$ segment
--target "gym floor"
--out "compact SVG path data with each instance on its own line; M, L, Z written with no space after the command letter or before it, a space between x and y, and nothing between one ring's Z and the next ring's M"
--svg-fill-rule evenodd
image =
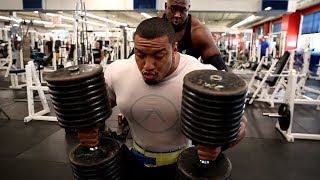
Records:
M10 83L10 79L3 76L3 72L0 72L0 106L11 119L9 121L4 114L0 111L0 180L18 180L22 179L43 180L69 180L73 179L72 171L68 161L68 152L78 143L76 135L65 134L65 130L60 127L57 122L33 121L26 123L22 122L28 113L26 89L14 90L8 89ZM319 168L320 160L320 142L308 140L297 140L293 143L288 143L275 128L276 120L262 115L263 112L277 112L277 108L270 109L266 103L253 102L255 103L246 107L246 114L248 121L247 137L239 144L235 147L226 151L227 155L231 161L233 166L232 179L237 180L309 180L320 179L320 172ZM295 105L294 117L293 132L310 133L320 134L320 111L317 111L315 106L305 105ZM119 131L117 121L118 109L114 108L112 116L106 122L107 126L114 130ZM319 88L320 84L319 82L311 82L312 85ZM41 105L40 101L34 104L38 110ZM50 106L52 107L48 94L47 96ZM243 76L246 80L251 77ZM128 139L127 144L133 141Z

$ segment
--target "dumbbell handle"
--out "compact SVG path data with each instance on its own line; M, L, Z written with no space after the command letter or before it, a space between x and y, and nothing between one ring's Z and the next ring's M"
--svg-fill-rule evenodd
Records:
M98 149L99 139L98 140L99 134L99 130L98 126L94 126L92 127L82 128L78 130L78 137L82 146L87 147L90 151L94 151Z

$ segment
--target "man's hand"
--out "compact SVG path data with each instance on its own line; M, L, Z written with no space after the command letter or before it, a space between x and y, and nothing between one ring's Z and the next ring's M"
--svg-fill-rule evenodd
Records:
M78 132L78 137L80 141L81 145L85 146L86 147L95 147L97 146L99 142L98 140L99 136L98 137L99 129L98 127L91 127L93 128L79 129Z
M210 161L214 161L220 153L221 151L221 147L217 147L201 145L200 144L198 145L197 146L199 159L202 160Z

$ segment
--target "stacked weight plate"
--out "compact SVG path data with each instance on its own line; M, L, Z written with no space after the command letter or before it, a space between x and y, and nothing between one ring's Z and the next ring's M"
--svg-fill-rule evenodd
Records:
M194 144L200 144L212 146L223 146L231 143L235 141L240 130L240 125L244 111L247 92L247 84L243 79L232 73L222 71L208 70L198 70L189 73L185 76L184 80L181 113L181 123L182 131L188 138L192 140ZM211 164L216 171L215 175L211 170L209 174L196 172L190 172L194 175L197 174L207 176L203 179L211 179L214 175L215 180L217 174L220 174L218 179L226 179L231 172L231 168L221 168L226 166L217 165L217 162ZM184 174L182 179L199 178L201 177L193 177L189 171L196 170L198 168L191 168L192 162L185 164L178 162L178 167L180 174ZM186 152L190 158L193 150L183 151L180 157L184 156ZM220 163L224 164L229 161L225 156ZM194 153L192 159L197 159L197 153ZM226 174L220 172L224 170Z
M190 73L185 76L184 81L182 104L182 110L181 114L182 118L182 129L185 135L196 143L215 146L221 146L233 142L236 138L239 132L241 120L244 112L245 104L245 100L247 93L247 85L244 80L234 74L222 71L208 70L198 70Z
M102 146L97 150L93 153L88 151L88 149L79 145L73 149L70 153L69 158L73 170L74 178L77 180L120 180L120 156L121 158L120 152L119 143L112 139L106 138L100 140L100 144L104 144L108 146Z
M112 111L109 101L106 86L102 67L98 65L80 65L66 68L60 69L46 76L46 78L54 107L60 125L65 128L90 129L96 127L98 123L103 122L111 115ZM69 154L69 158L73 171L75 179L79 180L102 179L115 179L116 180L120 178L120 146L116 140L106 138L100 140L98 146L93 148L87 147L80 145L76 146Z
M91 126L104 121L110 116L112 112L108 98L104 76L102 67L95 65L80 65L78 66L73 66L57 70L57 71L46 76L46 81L48 82L49 92L51 95L53 105L56 112L57 118L61 126L67 128L79 128Z

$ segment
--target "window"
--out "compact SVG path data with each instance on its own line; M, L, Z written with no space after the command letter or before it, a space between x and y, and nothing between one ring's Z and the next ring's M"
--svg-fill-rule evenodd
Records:
M303 18L301 33L302 34L309 34L316 33L320 32L320 11L304 15Z
M281 30L282 23L280 22L276 23L274 23L273 25L272 32L274 33L282 31Z
M137 10L152 10L150 9L155 10L156 8L156 0L134 0L134 9Z
M319 33L320 31L320 10L318 13L317 11L314 15L314 18L312 30L313 33Z
M260 36L258 35L263 35L263 27L259 27L258 29L257 27L257 35Z

